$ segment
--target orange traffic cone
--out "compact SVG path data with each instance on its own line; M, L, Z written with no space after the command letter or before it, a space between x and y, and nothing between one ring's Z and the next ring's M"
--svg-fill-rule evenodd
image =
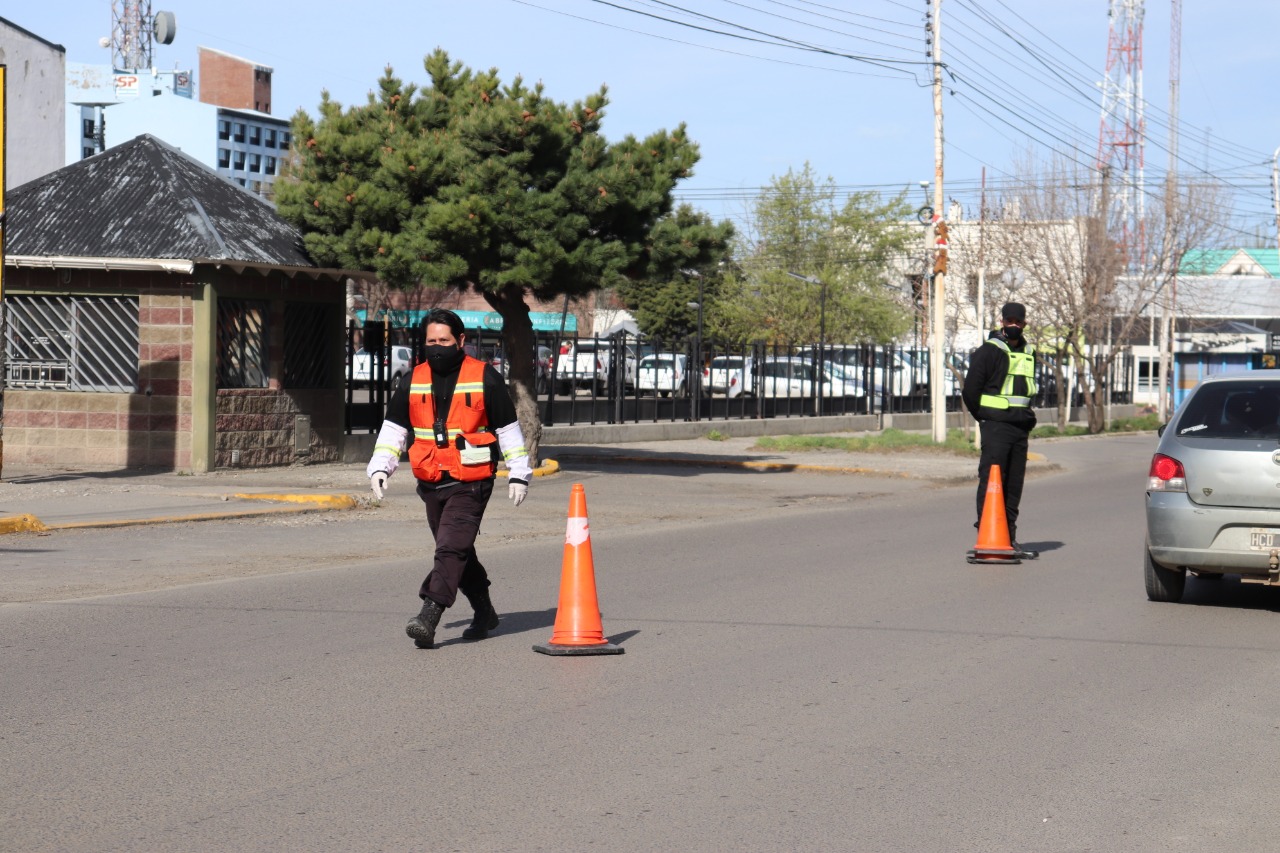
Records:
M1020 553L1012 547L1007 521L1001 473L999 466L993 464L990 469L986 493L975 548L967 552L968 563L997 564L1021 564Z
M549 643L533 645L533 651L551 655L622 654L626 649L608 642L604 637L595 584L585 493L583 484L573 484L571 493L557 615Z

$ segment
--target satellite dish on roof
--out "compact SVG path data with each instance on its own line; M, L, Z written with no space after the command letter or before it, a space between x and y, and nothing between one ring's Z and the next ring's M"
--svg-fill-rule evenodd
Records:
M153 27L154 35L157 42L167 45L172 43L176 34L176 18L173 12L165 11L156 12Z

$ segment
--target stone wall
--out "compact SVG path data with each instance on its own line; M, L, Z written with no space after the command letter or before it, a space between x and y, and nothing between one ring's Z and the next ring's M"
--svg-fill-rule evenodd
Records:
M139 383L133 393L6 389L4 400L4 450L6 463L86 470L137 468L190 469L192 445L192 309L190 288L145 288L139 295Z
M267 388L263 389L218 389L216 410L214 468L242 468L337 461L342 427L341 395L331 390L285 390ZM296 449L298 416L310 416L310 432L302 437L306 451Z

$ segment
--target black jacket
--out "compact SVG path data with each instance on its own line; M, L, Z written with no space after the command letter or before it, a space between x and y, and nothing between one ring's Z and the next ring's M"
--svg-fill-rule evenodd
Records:
M969 412L979 421L990 420L1010 423L1031 431L1036 424L1036 416L1031 408L998 409L980 406L980 401L983 394L999 395L1009 368L1009 359L1006 353L997 346L984 343L971 354L962 392L962 397ZM1026 345L1025 338L1016 345L1008 342L1001 330L990 333L989 338L1004 340L1012 350L1021 352ZM1027 389L1025 379L1015 376L1013 394L1025 396Z

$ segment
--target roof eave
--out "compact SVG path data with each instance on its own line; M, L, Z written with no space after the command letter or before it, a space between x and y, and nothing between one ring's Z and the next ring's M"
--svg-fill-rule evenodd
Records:
M349 278L375 280L376 274L363 271L332 268L322 268L310 266L241 261L225 259L198 258L193 260L193 264L213 266L218 269L227 268L238 274L242 273L246 270L252 270L264 275L274 272L281 272L291 279L301 276L317 280L324 278L338 280Z
M3 259L6 266L57 269L89 269L111 271L158 271L170 273L192 273L195 265L193 261L186 259L101 257L71 256L39 256L7 255Z
M5 255L4 260L5 266L19 268L68 269L84 269L110 271L150 271L181 274L192 274L197 265L229 269L238 274L250 269L264 275L279 271L291 279L301 276L317 280L324 278L338 280L349 278L374 280L375 274L362 271L306 266L201 258L189 259L136 258L68 256L39 256Z

